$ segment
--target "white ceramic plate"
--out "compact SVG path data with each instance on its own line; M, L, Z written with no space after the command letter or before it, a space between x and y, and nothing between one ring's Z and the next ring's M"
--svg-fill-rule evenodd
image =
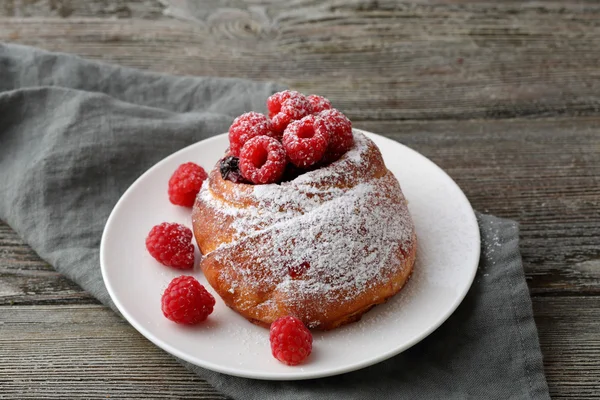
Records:
M153 226L162 222L177 222L191 227L190 209L170 205L167 194L167 183L171 174L181 163L192 161L201 165L209 172L227 147L227 135L220 135L185 148L166 158L144 173L122 196L108 219L101 242L101 263L103 278L109 293L122 314L138 331L158 346L178 357L196 365L227 374L257 379L288 380L307 379L335 375L369 366L402 352L427 336L447 319L462 301L473 281L479 260L480 242L478 227L474 213L465 195L448 175L427 158L399 143L375 134L364 132L379 146L388 167L398 179L409 203L409 208L415 223L418 239L417 260L413 275L406 287L390 301L371 310L360 321L329 332L314 332L313 353L304 365L294 367L284 366L271 356L267 330L252 324L225 306L206 281L197 265L192 274L211 291L217 300L215 310L206 323L193 327L179 326L162 316L160 301L162 293L172 278L183 272L160 265L145 251L145 237Z

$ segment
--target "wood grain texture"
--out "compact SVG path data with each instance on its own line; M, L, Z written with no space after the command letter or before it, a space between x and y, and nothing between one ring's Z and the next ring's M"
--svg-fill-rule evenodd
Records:
M128 324L100 305L51 305L47 306L0 306L0 385L3 389L0 396L23 399L34 398L71 398L82 397L139 398L224 399L217 392L141 336ZM534 307L545 363L545 370L554 399L593 398L600 392L600 333L597 322L600 317L600 297L534 298Z
M84 17L123 18L145 18L149 19L162 18L163 16L164 5L158 0L88 0L84 1L74 0L3 0L0 3L0 16L9 17L57 17L61 18Z
M64 304L81 303L89 304L97 302L94 298L82 291L79 287L57 272L49 265L42 260L7 225L0 221L0 305Z
M51 0L10 0L0 3L0 40L26 44L116 63L175 74L238 76L262 80L279 80L299 90L326 95L355 121L355 126L387 135L423 153L447 171L460 185L476 209L521 221L521 249L545 360L546 373L553 398L598 398L600 391L600 355L598 318L600 314L600 59L600 3L596 1L504 1L420 0L408 2L385 0L293 0L286 2L259 0L156 0L85 1ZM5 224L0 225L0 398L81 397L142 398L222 398L215 391L137 334L133 329L43 262ZM180 16L186 20L169 19L163 14Z
M597 322L600 318L600 297L586 297L533 298L533 307L543 355L545 372L549 383L551 398L556 399L597 399L600 393L600 326Z
M145 339L126 322L101 305L67 306L0 307L0 398L30 399L49 398L63 399L80 398L125 398L188 399L225 399L216 390L180 365L177 361Z
M205 8L196 23L170 20L133 20L126 22L103 19L0 19L0 39L65 51L132 66L180 74L239 76L257 79L277 79L303 91L317 91L329 97L354 119L456 119L559 115L590 115L598 112L600 85L600 4L553 3L521 6L513 2L498 4L442 1L409 5L390 1L370 2L359 1L341 2L296 1L290 2L252 2L245 6Z

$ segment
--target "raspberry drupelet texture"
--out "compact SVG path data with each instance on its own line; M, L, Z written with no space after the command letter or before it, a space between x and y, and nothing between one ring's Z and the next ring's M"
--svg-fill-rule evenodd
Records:
M328 162L336 160L349 150L353 145L353 137L351 121L342 113L336 109L329 110L326 110L318 114L315 122L316 130L326 130L329 134L329 144L327 150L326 158Z
M292 316L286 316L278 319L271 324L270 331L270 343L273 356L282 363L293 366L302 363L310 354L312 350L312 335L300 320Z
M204 181L208 176L205 170L200 166L191 162L180 165L175 171L168 182L168 193L170 202L175 205L188 207L192 207L196 197Z
M192 239L193 235L190 229L180 224L164 222L153 227L146 238L146 245L147 249L152 256L163 265L179 269L191 269L194 265L194 247L192 243Z
M281 111L282 103L288 99L292 96L301 95L300 93L294 91L287 90L275 93L267 99L267 108L269 112L269 117L271 119Z
M163 314L169 319L177 323L191 325L193 325L206 320L208 316L212 313L215 303L215 299L194 277L188 276L181 276L172 280L166 289L162 296L161 302Z
M298 92L286 90L286 91L276 93L268 98L267 105L273 128L277 134L281 135L285 129L292 121L300 119L312 113L313 112L311 102L302 94Z
M275 139L267 136L259 136L249 140L244 146L241 151L239 161L239 168L245 178L255 184L262 184L273 183L279 181L285 170L287 160L285 151L281 143Z
M253 137L262 136L268 136L275 137L277 136L273 129L271 122L265 115L255 112L248 112L236 118L230 128L229 131L230 153L234 156L239 156L240 151L244 144Z
M329 132L324 126L320 128L315 124L317 118L313 115L309 115L298 121L291 122L285 130L282 139L283 146L291 163L302 168L307 168L319 162L323 157L328 147L329 139Z
M318 113L322 111L332 109L332 107L331 103L327 98L317 95L310 95L306 97L310 101L313 111L313 113Z

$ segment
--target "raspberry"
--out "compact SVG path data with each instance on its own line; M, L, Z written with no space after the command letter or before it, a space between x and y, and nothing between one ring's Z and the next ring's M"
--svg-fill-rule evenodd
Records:
M293 95L300 95L300 93L294 91L287 90L275 93L267 99L267 106L269 113L269 118L273 118L277 114L280 112L281 108L283 102L288 99Z
M330 101L326 98L321 96L315 95L311 95L307 96L307 98L310 102L313 110L313 113L318 113L322 111L332 109L332 106Z
M326 110L318 114L315 123L316 130L326 130L329 134L329 143L326 158L330 161L336 160L353 146L353 140L352 125L350 120L346 116L336 109L332 109L330 110Z
M313 113L311 103L305 96L298 92L286 90L286 91L276 93L268 98L267 105L274 131L280 135L281 135L290 122L297 120Z
M281 362L288 365L297 365L303 362L310 354L312 350L312 336L310 332L299 319L292 316L286 316L278 319L271 324L270 331L270 340L272 353L275 358Z
M191 269L194 265L194 247L192 243L192 231L188 228L182 225L174 223L167 223L165 222L152 228L146 239L146 247L150 254L158 261L164 265L179 269Z
M220 162L220 172L223 179L228 180L234 183L239 183L244 181L243 177L239 169L239 157L230 156L229 157L223 158Z
M290 161L295 165L302 168L306 168L314 165L322 159L328 147L329 135L328 131L324 128L320 129L315 125L316 117L310 114L299 121L292 122L286 129L283 136L282 142Z
M244 144L250 139L257 136L269 136L273 137L277 136L274 131L271 122L265 115L254 112L249 112L237 117L229 129L230 153L235 156L239 156L240 151Z
M244 177L254 183L259 184L273 183L278 181L283 175L286 165L286 156L285 151L281 143L275 139L267 136L259 136L249 140L242 149L240 154L239 167Z
M204 181L208 176L205 170L200 166L192 162L188 162L179 166L172 175L168 183L168 193L170 202L175 205L188 207L192 207L196 197Z
M193 325L203 321L212 313L215 302L214 298L193 276L181 276L172 280L166 289L162 296L161 302L163 315L172 321L182 324Z

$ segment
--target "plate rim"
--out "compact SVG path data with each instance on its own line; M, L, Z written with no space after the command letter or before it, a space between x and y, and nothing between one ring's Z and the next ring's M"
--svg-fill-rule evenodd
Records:
M463 200L469 208L468 217L475 227L477 244L475 254L478 263L470 272L468 283L442 317L411 340L398 347L372 358L320 372L308 372L298 369L289 372L279 373L253 371L249 374L246 370L239 370L204 361L200 362L196 359L173 347L168 343L157 338L131 315L120 301L107 277L105 254L106 250L106 235L118 211L123 205L125 200L146 175L152 174L155 169L160 169L162 165L166 163L191 147L196 146L200 143L207 143L221 140L228 133L222 133L194 143L180 149L157 162L138 177L121 196L113 208L105 224L101 238L100 249L100 264L103 281L112 301L126 321L136 329L139 333L158 347L174 356L194 365L220 373L243 378L262 380L280 381L287 380L303 380L329 377L358 370L378 363L397 355L410 348L424 339L441 326L456 310L463 301L473 284L478 268L481 252L481 235L475 212L470 202L460 187L448 173L431 160L415 150L397 141L369 131L353 128L353 130L364 134L368 137L390 142L403 147L421 159L433 165L440 172L455 186Z

